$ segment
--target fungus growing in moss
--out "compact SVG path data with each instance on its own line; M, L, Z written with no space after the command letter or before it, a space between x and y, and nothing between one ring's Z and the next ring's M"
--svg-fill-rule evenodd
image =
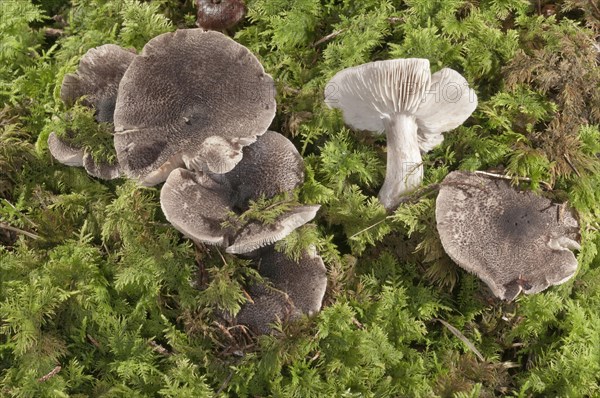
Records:
M548 199L528 191L515 190L504 180L495 180L467 172L452 172L443 181L436 203L437 228L444 250L458 265L481 278L498 298L512 300L522 291L526 294L537 293L553 285L564 283L575 274L578 264L572 250L580 250L578 223L573 213L562 204L555 204Z
M161 191L161 206L166 217L178 230L196 241L226 247L229 253L246 253L284 238L297 228L314 218L320 206L295 206L277 216L273 223L266 224L258 221L250 221L238 229L223 226L230 212L240 214L248 210L249 202L264 197L269 198L277 194L291 191L303 182L304 176L304 166L302 158L292 143L279 133L269 131L258 138L256 143L243 148L243 158L231 172L223 174L185 170L181 168L174 170L169 176Z
M268 284L261 284L255 283L248 287L248 291L253 302L246 303L237 314L235 319L236 323L245 325L255 332L261 334L265 334L271 331L270 324L279 321L293 320L304 314L311 316L320 310L327 283L326 269L322 259L313 248L304 252L298 261L294 261L282 253L275 251L272 245L261 250L256 254L253 264Z
M242 158L242 148L252 143L266 131L275 114L274 83L255 56L246 48L221 33L199 29L187 29L160 35L149 41L127 70L120 84L115 111L115 146L119 163L124 173L129 177L137 179L144 185L153 185L165 181L170 172L178 167L224 174L232 169Z
M457 127L467 119L477 106L477 97L464 78L454 70L445 68L431 75L428 59L395 59L373 62L339 71L328 83L325 101L329 107L341 109L345 123L355 129L386 133L387 141L387 166L385 179L378 196L385 209L392 210L396 208L402 196L417 188L422 183L423 173L421 153L426 153L443 141L443 133Z
M136 55L132 52L113 44L107 44L89 50L82 58L75 73L65 75L61 87L61 98L67 106L73 106L78 101L95 111L95 120L99 123L113 123L113 117L119 84L124 74ZM54 158L65 165L84 167L90 175L107 180L118 178L120 174L119 165L106 162L97 162L88 150L60 137L55 133L51 133L48 140L49 149Z

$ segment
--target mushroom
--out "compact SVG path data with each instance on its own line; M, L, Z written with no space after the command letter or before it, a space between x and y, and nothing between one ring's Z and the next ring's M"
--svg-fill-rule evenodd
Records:
M278 320L283 321L295 319L304 314L311 316L320 310L327 284L326 269L322 259L312 247L303 253L298 261L289 258L284 254L276 251L272 245L260 251L253 263L259 273L269 284L253 284L248 287L248 291L253 302L246 303L237 314L235 320L238 324L242 324L259 334L265 334L271 331L270 325Z
M106 180L110 180L120 177L119 165L106 162L97 162L89 152L82 147L78 147L59 137L56 133L52 132L48 138L48 147L52 156L61 163L69 166L84 167L87 173L94 177Z
M266 225L262 223L254 221L247 224L233 235L231 245L227 247L226 252L232 254L241 254L251 252L261 247L278 241L286 237L297 228L312 220L315 216L320 207L319 205L309 205L305 206L298 206L293 208L279 216L272 224Z
M272 224L264 224L253 220L238 229L231 227L222 227L231 212L241 214L248 209L250 200L256 200L261 197L270 198L277 194L290 191L297 187L304 179L303 160L292 143L279 133L269 131L258 138L254 144L243 148L243 157L233 170L225 174L177 169L170 174L161 191L161 206L168 221L181 232L198 242L227 247L228 253L246 253L284 238L295 229L313 219L320 206L296 206L279 215Z
M61 98L66 105L71 106L78 100L83 98L82 103L96 110L96 121L113 123L113 117L119 84L125 72L136 56L134 52L129 51L113 44L107 44L99 47L90 49L82 58L75 73L65 75L61 87Z
M90 49L82 58L75 73L65 75L61 87L61 98L67 106L73 106L79 99L85 105L95 110L95 120L100 123L113 123L113 115L115 107L119 83L126 70L136 55L132 52L113 44L107 44L99 47ZM48 139L49 149L53 157L62 163L71 166L83 166L89 174L95 177L107 180L118 178L120 173L118 164L110 164L106 162L96 162L86 150L71 143L63 139L53 132Z
M61 163L70 166L82 167L84 164L83 160L85 153L84 149L75 146L58 137L57 133L51 132L48 138L48 148L52 156Z
M537 293L551 286L560 284L571 278L577 270L577 260L571 250L580 250L578 223L572 211L563 204L556 204L529 191L518 191L512 188L507 181L490 179L473 173L458 171L449 174L442 183L436 203L437 228L444 249L453 261L468 271L474 273L487 284L495 296L511 301L522 291L526 294Z
M127 70L120 84L114 117L116 132L114 138L118 161L127 177L138 179L143 185L153 185L165 181L171 171L179 167L222 174L232 170L241 159L243 147L250 144L266 131L275 114L274 83L255 56L246 48L219 32L187 29L160 35L149 41Z
M197 26L206 30L226 30L234 26L244 17L246 9L243 0L196 0L196 5L198 9L197 16Z
M426 153L443 141L443 133L457 127L467 119L477 106L477 97L464 78L456 71L445 68L431 75L429 60L412 58L378 61L342 70L333 77L327 85L325 102L330 107L342 110L345 123L353 128L381 133L385 131L387 139L387 166L385 179L378 196L379 200L388 211L397 207L402 196L412 191L422 183L423 171L421 153Z

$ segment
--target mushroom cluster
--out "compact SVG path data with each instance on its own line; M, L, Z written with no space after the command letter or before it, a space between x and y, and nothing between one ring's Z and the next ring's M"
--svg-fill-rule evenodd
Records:
M579 226L574 214L565 204L556 204L529 191L514 190L507 181L489 178L473 173L456 171L449 174L442 183L436 202L437 229L444 249L453 261L468 271L474 273L487 284L495 296L509 301L515 299L521 291L527 294L537 293L553 285L564 283L575 274L578 264L572 250L579 250Z
M82 59L77 72L66 76L61 87L61 97L68 106L80 101L95 110L96 121L114 124L114 142L118 163L111 166L93 163L83 149L75 147L52 133L48 140L51 153L57 160L68 165L84 166L91 175L107 179L126 176L148 186L164 183L160 196L161 207L167 219L177 229L196 242L222 246L231 254L250 253L262 274L273 282L274 294L269 284L250 287L252 302L243 307L237 321L261 333L269 330L269 323L288 318L281 310L283 303L291 302L293 317L301 313L313 314L320 308L326 284L324 264L316 253L306 253L296 263L273 250L256 251L284 238L297 228L314 218L320 206L289 204L271 224L253 220L233 225L228 222L233 214L241 215L249 209L251 202L291 192L304 181L304 162L294 145L281 134L267 130L276 112L274 83L255 56L246 48L219 32L190 29L160 35L149 41L138 56L115 45L105 45L89 51ZM316 297L306 304L304 295L297 293L315 291Z
M198 242L225 247L228 253L237 254L245 254L282 239L298 227L313 219L320 206L316 205L306 206L301 205L293 206L278 216L274 223L266 224L256 221L250 221L240 227L224 226L230 213L234 212L240 215L248 209L250 201L265 197L269 198L281 193L290 192L304 181L304 166L302 158L292 143L279 133L268 131L253 144L244 148L242 159L230 172L219 174L208 171L192 171L181 168L174 170L169 176L161 191L161 206L168 221L183 233Z
M411 192L421 184L423 177L422 153L428 152L443 141L443 133L458 127L470 116L477 106L477 97L464 78L456 71L445 68L431 75L429 61L425 59L409 58L373 62L345 69L337 73L329 82L326 88L325 102L330 107L342 110L345 123L353 128L380 133L385 131L387 140L387 164L385 180L378 196L379 200L388 211L397 208L402 196Z

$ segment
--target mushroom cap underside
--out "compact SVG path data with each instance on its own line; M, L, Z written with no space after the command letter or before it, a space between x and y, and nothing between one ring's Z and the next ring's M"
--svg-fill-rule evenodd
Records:
M445 68L431 75L428 59L408 58L377 61L346 69L339 72L330 80L325 89L325 102L330 107L342 110L345 123L353 128L381 133L385 130L385 120L396 114L405 114L413 117L418 126L419 149L424 153L443 142L443 133L459 126L470 116L477 106L477 97L464 77L454 70Z

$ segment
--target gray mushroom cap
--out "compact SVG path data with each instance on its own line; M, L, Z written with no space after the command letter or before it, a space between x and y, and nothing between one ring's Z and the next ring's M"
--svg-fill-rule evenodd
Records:
M227 247L228 253L246 253L284 238L297 228L314 218L320 206L295 206L281 215L271 224L265 224L252 220L238 230L221 226L227 220L230 212L242 212L247 210L249 200L255 200L262 196L268 198L280 193L291 191L303 181L303 161L292 143L279 133L267 132L253 144L243 149L243 158L231 172L223 174L177 169L171 173L161 191L161 206L166 217L178 230L197 241Z
M80 98L85 97L83 102L86 106L93 107L96 111L96 121L113 123L113 117L119 84L124 74L136 55L132 52L113 44L106 44L89 50L82 58L75 73L65 75L61 87L61 98L65 104L71 106Z
M516 191L504 180L491 179L467 172L452 172L443 181L436 203L437 227L445 252L461 267L479 276L490 288L494 294L501 299L512 300L522 291L527 294L537 293L551 286L565 282L574 275L577 269L577 260L571 250L580 250L578 241L579 233L578 222L570 209L565 208L529 191Z
M77 147L60 138L56 133L52 132L48 138L48 147L52 156L61 163L69 166L84 167L87 173L91 176L105 180L111 180L120 177L120 170L118 164L110 164L107 162L97 162L93 159L92 155L83 148Z
M242 148L250 144L266 131L276 112L274 83L255 56L246 48L221 33L199 29L187 29L160 35L149 41L127 70L120 84L115 113L115 145L119 162L127 176L138 179L144 184L151 185L164 181L172 169L185 165L189 168L222 173L230 171L241 159Z
M327 84L325 102L330 107L342 110L345 123L355 129L386 133L387 141L387 165L384 183L378 195L379 199L386 209L391 210L397 207L401 197L418 187L422 183L423 173L421 153L427 152L443 141L443 133L457 127L467 119L477 106L477 97L464 78L456 71L445 68L431 75L429 61L425 59L409 58L373 62L339 71Z
M95 117L97 122L113 123L113 117L119 84L126 70L136 56L133 52L124 49L114 44L107 44L89 50L83 56L75 73L65 75L61 87L61 98L67 106L71 106L81 99L83 104L96 110ZM56 134L51 133L48 140L49 149L53 157L63 164L74 166L83 166L91 176L106 180L111 180L120 176L120 169L118 164L110 164L106 162L96 162L91 155L82 148L78 148L61 139Z
M118 163L112 164L105 162L97 162L90 153L85 153L83 159L83 165L87 173L92 176L101 179L106 180L110 180L115 179L120 177L120 169Z
M226 252L232 254L241 254L251 252L259 248L276 242L286 237L296 229L312 220L320 208L320 205L308 205L304 206L297 206L292 208L281 215L271 224L265 224L255 221L246 224L241 230L237 231L231 240L231 244L227 247Z
M221 226L232 209L231 192L227 186L213 180L208 176L200 172L196 173L182 168L179 168L171 172L161 190L160 199L161 207L168 221L178 230L195 241L215 245L226 245L226 237L230 232Z
M320 310L326 289L327 282L326 269L321 258L312 247L303 254L297 262L283 254L274 250L273 245L262 250L254 265L260 274L270 285L257 284L250 286L248 290L253 302L246 303L236 316L236 322L247 326L254 331L261 334L265 334L271 331L270 325L278 320L282 321L293 320L304 314L311 316Z
M304 181L304 161L291 141L279 133L272 131L268 131L258 139L257 143L243 148L243 157L239 165L224 176L235 193L235 203L242 211L247 209L248 201L263 196L267 198L272 197L280 193L292 191Z
M56 133L52 132L48 138L48 148L52 156L61 163L70 166L82 167L84 165L83 160L85 154L84 149L75 146L68 143L59 137Z

